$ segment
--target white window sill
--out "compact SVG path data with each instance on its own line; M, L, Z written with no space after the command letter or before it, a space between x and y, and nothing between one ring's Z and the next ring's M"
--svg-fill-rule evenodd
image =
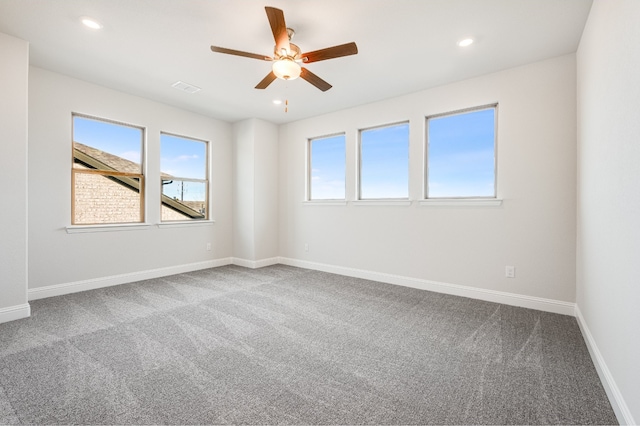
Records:
M68 234L84 233L105 232L144 230L150 229L153 225L148 223L136 223L134 224L110 224L88 225L70 225L65 228ZM216 222L213 220L200 220L196 221L180 221L159 223L155 225L159 228L187 227L200 226L211 226Z
M461 198L459 199L452 198L448 199L433 199L419 200L419 206L438 207L462 207L471 206L475 207L486 206L498 206L502 205L502 199L492 198Z
M349 202L352 204L358 206L410 206L412 203L412 201L407 199L378 199L376 200L356 200Z
M69 234L83 233L106 232L123 231L142 230L146 230L150 228L152 224L142 223L136 223L134 224L112 224L90 225L71 225L66 227L66 232Z
M347 204L346 200L307 200L302 202L305 205L315 205L334 206L344 206Z
M166 228L185 227L206 226L210 226L214 224L216 220L196 220L192 221L182 221L166 222L158 223L157 226L159 228Z

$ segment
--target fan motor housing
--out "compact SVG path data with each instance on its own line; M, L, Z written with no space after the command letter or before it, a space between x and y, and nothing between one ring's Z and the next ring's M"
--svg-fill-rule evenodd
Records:
M274 46L274 54L277 59L282 59L289 58L294 60L299 58L301 54L301 50L300 49L296 44L290 43L289 42L290 48L290 52L287 52L290 54L283 54L283 52L278 52L277 50L277 46Z

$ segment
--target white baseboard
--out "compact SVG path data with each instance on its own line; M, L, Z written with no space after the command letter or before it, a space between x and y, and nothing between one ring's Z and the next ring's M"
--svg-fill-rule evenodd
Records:
M34 300L116 285L209 268L232 264L254 269L280 263L287 265L333 273L437 292L544 311L568 315L575 315L575 304L573 303L484 289L384 273L319 263L283 257L274 257L255 261L234 257L230 257L208 261L98 278L29 289L28 294L29 300Z
M29 317L30 315L30 306L27 302L26 304L18 305L2 308L0 308L0 323L3 323Z
M214 260L104 277L29 289L28 294L28 300L34 300L116 285L209 268L222 266L231 264L254 269L281 263L287 265L377 281L437 292L527 308L568 315L575 315L575 304L567 302L471 287L364 270L282 257L274 257L255 261L234 257L228 257Z
M402 276L358 269L312 262L284 257L280 257L278 262L286 265L327 272L353 277L366 279L436 292L482 300L492 302L561 314L573 316L575 307L574 303L504 292L471 287Z
M257 261L253 261L245 259L233 257L232 260L232 264L253 269L259 268L267 266L274 265L280 263L280 258L278 257L263 259Z
M33 300L62 295L105 287L161 277L231 264L233 259L231 257L207 261L142 271L79 281L29 289L28 292L28 299Z
M630 425L634 425L638 424L634 420L628 407L593 337L581 312L577 303L575 309L575 315L588 349L606 393L618 420L619 424Z
M230 257L214 260L189 264L123 274L54 285L29 289L28 294L29 300L34 300L111 286L188 272L232 264L254 269L279 263L279 258L275 257L256 261L252 261L239 258Z

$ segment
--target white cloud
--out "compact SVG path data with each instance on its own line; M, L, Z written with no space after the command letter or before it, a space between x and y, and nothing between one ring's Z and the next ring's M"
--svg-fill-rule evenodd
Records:
M169 163L186 162L194 159L198 159L200 157L196 154L188 155L189 154L185 154L175 157L164 157L160 160L164 163Z
M119 156L123 158L134 162L139 164L140 162L140 152L138 151L126 151L128 152L121 153Z
M317 200L326 199L344 199L345 195L345 184L344 180L325 180L321 177L317 176L312 176L312 180L314 183L312 189L312 198Z
M198 157L198 155L194 154L192 155L181 155L172 160L175 161L187 161L193 159L197 159Z

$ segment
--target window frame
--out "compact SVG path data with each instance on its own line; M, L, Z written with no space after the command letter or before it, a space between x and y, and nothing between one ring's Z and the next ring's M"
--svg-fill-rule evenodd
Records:
M188 178L177 176L171 176L175 180L185 182L189 182L204 183L205 189L205 212L204 217L200 218L181 219L173 220L163 220L162 215L163 197L165 197L163 190L163 180L161 166L161 159L159 164L160 174L160 201L159 205L160 211L160 224L166 225L184 223L184 224L197 223L204 221L210 221L211 200L210 193L210 162L211 142L207 140L193 137L171 132L160 131L159 135L159 147L160 159L162 155L162 135L165 135L191 141L204 143L205 147L205 179Z
M473 201L474 200L498 200L498 122L499 102L476 106L452 111L430 115L425 117L424 142L424 155L423 157L424 171L422 178L423 192L422 190L423 201L441 201L445 202L449 200ZM429 197L429 120L442 117L466 114L467 113L480 111L489 109L494 109L494 119L493 156L494 160L493 169L493 173L494 179L492 196L461 196Z
M71 117L71 227L108 227L146 225L146 153L147 131L146 127L129 123L82 113L72 112ZM140 131L140 173L123 172L115 170L91 169L81 169L75 167L76 154L75 153L75 119L76 117L114 125L127 127L136 129ZM140 209L139 220L134 222L103 222L81 223L76 222L76 174L98 175L96 176L112 177L118 180L131 179L138 179L138 188Z
M409 119L401 121L368 127L358 129L357 164L356 200L359 202L405 202L411 200L410 193L410 189L411 173L410 169L411 165L410 161L411 151L411 124ZM362 198L362 133L367 131L397 126L407 124L409 133L407 141L407 197L402 197L368 198Z
M347 143L346 132L338 132L320 136L307 138L306 167L307 168L306 173L305 201L311 203L325 203L346 202L347 196ZM318 199L312 199L312 144L314 140L319 140L332 138L339 136L344 136L344 142L344 198Z

